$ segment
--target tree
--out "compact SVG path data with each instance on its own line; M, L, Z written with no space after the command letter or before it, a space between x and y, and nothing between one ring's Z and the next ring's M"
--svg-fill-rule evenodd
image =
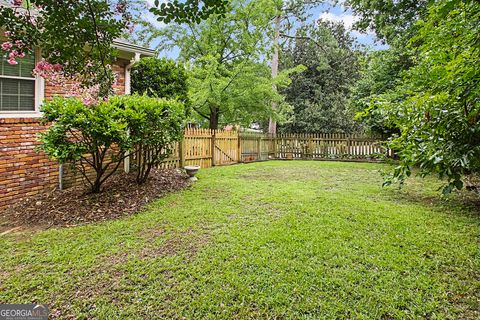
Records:
M411 67L412 63L410 56L406 53L404 48L401 49L394 47L384 50L367 52L366 56L360 61L361 65L360 78L355 83L352 89L352 97L350 100L351 109L357 112L356 119L360 121L364 126L368 130L372 133L388 136L399 132L398 127L390 120L385 110L372 102L396 88L401 82L401 73ZM402 95L395 95L399 102L404 98Z
M356 29L363 31L373 30L376 34L378 38L386 42L391 45L395 45L399 47L403 46L416 32L417 28L416 22L427 14L427 6L435 2L432 0L378 0L374 1L368 0L347 0L346 5L350 7L354 13L359 19L355 24Z
M268 118L273 114L276 120L283 121L284 115L290 111L290 106L286 104L283 97L273 88L273 83L280 87L286 87L290 82L289 73L297 70L289 70L283 73L273 80L270 75L270 70L266 64L249 61L245 61L227 66L220 65L217 60L212 58L201 66L192 68L189 79L190 97L195 111L203 118L207 120L211 129L217 129L219 123L226 124L237 124L248 126L253 122ZM272 109L272 101L276 101L277 109Z
M294 107L294 115L291 121L280 127L281 131L313 133L354 132L356 127L353 118L354 114L348 109L348 102L352 85L358 80L360 67L358 60L360 52L354 50L354 40L347 32L342 23L336 23L319 21L311 25L299 29L294 37L289 40L286 47L281 53L282 62L281 67L285 68L300 64L306 66L306 71L293 76L292 85L282 91L286 97L286 101Z
M229 3L228 10L222 15L211 15L199 24L185 23L181 25L173 24L159 30L152 26L144 30L148 34L147 39L161 38L159 49L175 47L180 48L180 59L188 64L190 88L190 95L193 108L199 116L208 121L210 128L216 129L219 123L238 123L247 124L253 117L265 117L272 113L271 102L276 101L281 104L283 99L273 88L275 83L284 84L287 78L283 75L274 80L269 74L265 74L262 59L268 52L268 36L271 31L270 19L274 14L275 10L271 0L252 1L242 0L234 0Z
M400 135L392 141L391 146L397 150L401 162L391 175L387 177L386 184L403 180L411 174L413 166L419 166L422 177L431 173L447 180L443 192L448 193L455 189L461 189L466 175L480 173L480 69L476 66L480 65L480 34L477 29L480 19L480 4L476 1L440 0L428 7L428 17L418 23L418 32L410 43L412 50L417 51L415 65L404 74L402 83L391 91L379 97L375 103L385 110L390 120L400 128ZM396 96L404 96L402 101L391 98Z
M111 87L115 80L110 67L116 57L116 51L112 46L113 40L118 37L130 27L130 15L127 10L127 4L125 0L112 1L96 0L69 0L65 1L47 0L30 0L26 1L13 1L11 6L4 5L0 6L0 23L6 32L7 41L1 48L9 53L10 58L9 63L16 64L15 58L23 56L26 51L31 51L37 47L42 47L42 55L50 66L55 65L61 67L63 75L76 79L85 87L96 87L99 96L106 97L111 93ZM47 67L44 61L42 66Z
M168 99L175 99L184 103L188 104L187 72L184 66L170 59L144 58L134 65L131 71L132 89L132 93L146 94L150 96L158 97Z
M275 10L273 39L272 44L273 52L271 60L271 71L272 77L276 77L278 75L279 65L279 52L280 38L285 37L290 40L293 37L288 33L293 29L294 31L294 23L291 22L292 19L304 22L306 19L308 9L323 3L323 0L278 0L274 2ZM277 130L277 124L274 118L270 117L269 119L268 132L271 134L275 134ZM277 107L275 102L272 102L272 108L274 111ZM273 87L276 91L279 88Z
M52 0L11 0L10 4L0 4L0 22L8 40L1 49L9 52L10 63L15 64L18 57L23 57L26 52L30 52L37 47L41 47L44 60L36 73L45 77L52 76L53 80L58 80L61 67L61 77L81 83L81 89L89 90L89 102L96 103L97 98L104 98L112 93L112 86L116 80L111 67L117 56L117 52L112 45L114 39L124 36L133 31L131 12L135 10L139 0L66 0L62 1ZM158 19L167 23L171 21L199 21L214 13L223 13L227 0L187 0L183 3L176 0L168 3L160 3L156 0L156 6L149 9L157 15ZM49 71L54 65L56 70L55 74Z

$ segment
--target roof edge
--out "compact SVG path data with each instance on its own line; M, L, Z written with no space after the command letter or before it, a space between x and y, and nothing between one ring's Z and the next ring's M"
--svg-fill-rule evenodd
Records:
M134 53L139 53L142 55L151 57L156 55L156 54L155 50L154 50L137 45L123 41L114 39L116 40L113 40L112 46L121 51L129 52Z

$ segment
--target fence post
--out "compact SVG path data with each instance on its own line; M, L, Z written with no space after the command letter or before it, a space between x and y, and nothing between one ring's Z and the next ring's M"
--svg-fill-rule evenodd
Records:
M314 157L313 154L313 139L312 135L309 135L308 138L308 153L307 157L311 159L315 158Z
M184 168L185 166L185 162L186 144L185 137L183 137L181 141L179 143L179 154L180 164L180 168Z
M216 135L215 130L212 130L211 133L211 158L212 164L211 162L212 167L215 166L215 153Z
M258 152L257 161L263 160L261 158L261 136L259 136L257 140L257 148Z
M241 158L242 154L241 147L241 137L238 131L237 133L237 163L242 163L242 159Z

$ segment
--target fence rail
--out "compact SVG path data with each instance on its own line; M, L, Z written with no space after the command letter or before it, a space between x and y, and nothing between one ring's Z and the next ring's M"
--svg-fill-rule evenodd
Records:
M385 156L392 156L392 151L385 147L383 139L357 135L339 134L284 134L272 135L256 133L203 129L194 129L188 128L185 132L183 140L173 145L171 149L171 155L159 167L164 168L177 168L189 165L198 165L204 168L230 164L281 159L342 160L349 160L366 161L377 160Z

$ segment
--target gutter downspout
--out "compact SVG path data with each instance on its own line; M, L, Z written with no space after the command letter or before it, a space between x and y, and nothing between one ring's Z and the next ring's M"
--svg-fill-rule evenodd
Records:
M131 75L130 77L131 69L134 64L140 61L140 53L136 52L134 57L130 62L125 68L125 94L131 94Z
M140 53L136 52L134 57L131 61L125 68L125 93L126 95L131 94L131 69L136 62L140 61ZM124 160L124 172L128 174L130 170L130 156L127 154Z

